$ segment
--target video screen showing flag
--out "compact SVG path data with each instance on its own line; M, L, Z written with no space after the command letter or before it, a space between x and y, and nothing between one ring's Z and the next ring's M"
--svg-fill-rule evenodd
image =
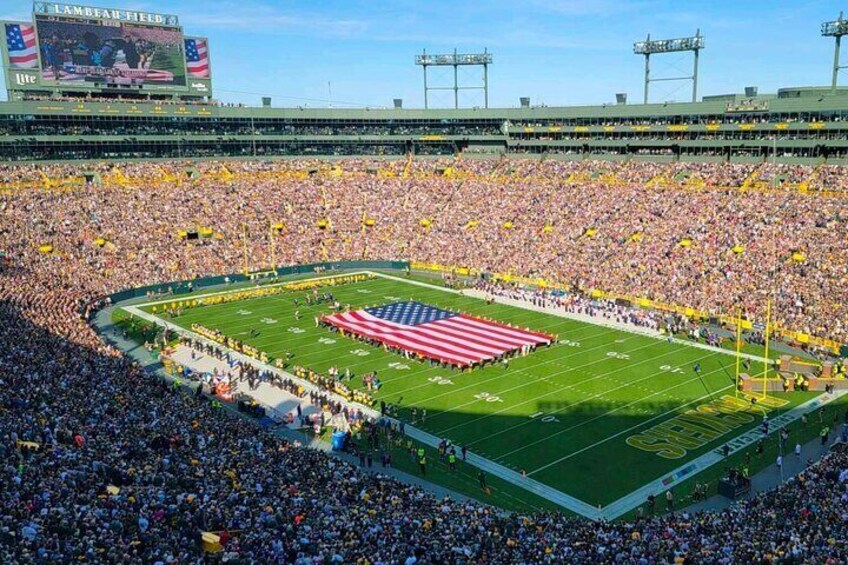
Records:
M36 37L35 27L30 24L7 23L5 26L7 50L9 61L9 66L14 69L34 69L38 67L38 51Z
M82 83L129 85L157 85L171 87L185 87L186 75L184 51L184 37L181 28L153 26L107 20L96 20L37 16L36 21L42 78L46 81L77 84Z
M494 360L504 355L522 348L551 344L553 337L543 333L526 330L500 323L442 309L415 301L396 303L326 316L322 318L325 323L358 336L372 340L430 359L460 367L466 367Z
M185 44L185 55L187 76L190 78L201 79L207 79L211 78L211 73L208 42L207 38L199 38L187 37L184 42Z

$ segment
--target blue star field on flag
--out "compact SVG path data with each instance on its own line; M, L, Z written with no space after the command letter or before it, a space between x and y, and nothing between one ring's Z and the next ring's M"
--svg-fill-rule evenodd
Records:
M410 326L416 326L458 316L459 314L455 313L422 303L413 301L407 302L398 302L371 308L366 308L366 312L378 318L395 323Z

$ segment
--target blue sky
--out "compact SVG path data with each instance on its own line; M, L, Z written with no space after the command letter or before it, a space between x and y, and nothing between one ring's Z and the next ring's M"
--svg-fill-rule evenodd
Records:
M257 105L262 95L272 96L275 106L347 106L388 106L395 97L403 98L405 107L423 107L422 69L413 65L414 55L425 48L431 53L489 49L495 58L490 70L490 106L517 106L519 96L530 96L533 104L566 105L610 103L616 92L627 92L631 102L641 102L643 59L632 54L632 44L650 32L655 39L692 35L699 26L707 41L701 55L700 95L739 92L747 85L760 86L760 92L772 92L783 86L829 85L834 41L820 37L820 22L835 19L848 4L830 0L761 1L697 0L529 0L523 1L365 0L260 1L256 0L92 1L78 3L177 14L186 34L210 37L214 89L219 100ZM671 54L655 58L652 65L654 77L691 73L691 55ZM686 82L652 84L652 101L687 100L691 88ZM25 0L0 0L0 19L31 19L31 3ZM460 94L461 106L482 106L482 95L470 92ZM448 85L452 71L432 69L431 84ZM438 93L431 96L431 106L452 106L452 93ZM480 76L470 69L461 71L460 79L474 84ZM848 44L843 57L848 65Z

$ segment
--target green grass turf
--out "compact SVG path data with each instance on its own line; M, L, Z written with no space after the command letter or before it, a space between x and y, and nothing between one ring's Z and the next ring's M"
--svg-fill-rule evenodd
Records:
M400 417L411 422L413 409L420 413L417 426L515 470L525 470L529 476L591 504L607 504L758 424L759 419L687 454L686 458L669 460L625 444L627 437L669 418L679 412L733 392L734 357L573 320L498 304L394 280L379 279L330 289L341 302L360 307L411 299L560 335L561 343L512 361L507 369L497 365L463 373L415 361L314 326L314 316L328 312L326 305L295 308L293 297L303 298L305 291L186 310L182 316L168 321L187 328L196 322L241 340L275 357L294 352L293 362L324 373L330 366L349 367L357 376L376 369L384 386L375 398L400 406ZM814 396L806 393L779 395L788 401L785 410ZM700 377L691 369L697 361L703 367ZM419 421L422 410L427 409L426 422ZM251 339L251 328L262 332ZM299 310L303 318L295 320L295 310Z

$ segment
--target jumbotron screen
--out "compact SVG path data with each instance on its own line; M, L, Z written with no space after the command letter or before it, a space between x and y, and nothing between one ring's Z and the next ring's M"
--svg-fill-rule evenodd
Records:
M185 47L182 29L177 27L141 25L134 23L102 19L64 18L57 16L36 15L35 19L41 63L41 77L43 81L63 84L122 85L174 87L186 87L186 65L184 51Z

